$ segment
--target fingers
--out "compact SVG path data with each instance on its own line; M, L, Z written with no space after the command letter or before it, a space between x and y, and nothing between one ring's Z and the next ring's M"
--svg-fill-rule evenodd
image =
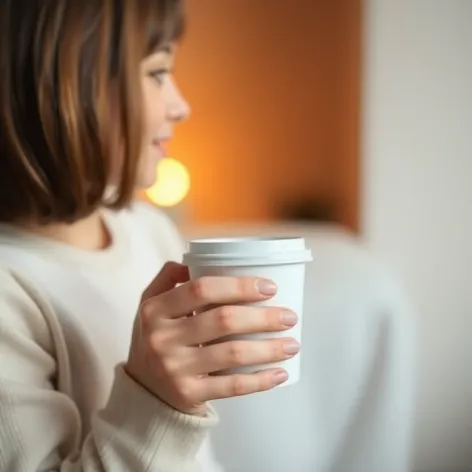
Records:
M252 277L203 277L184 284L172 290L167 291L152 299L148 300L147 304L151 305L147 311L156 313L168 318L178 318L186 315L191 312L213 305L217 305L256 302L269 299L275 295L277 288L273 282L263 279Z
M187 282L189 279L189 271L187 266L174 262L167 262L163 267L159 273L143 293L142 300L144 301L168 291L175 287L177 284Z
M195 413L200 414L202 410L202 406L208 401L246 395L269 390L287 381L289 377L287 372L283 369L279 368L267 369L251 374L238 374L217 376L193 377L183 377L173 384L173 389L177 404L181 406L181 410L191 414Z
M196 385L198 398L213 400L246 395L269 390L287 381L288 375L286 371L282 369L269 369L253 374L240 374L217 376L210 376L203 379Z
M296 314L283 308L269 307L223 306L208 311L191 318L182 318L181 322L181 331L182 337L179 341L183 344L188 346L204 344L224 337L229 335L240 334L247 334L269 332L280 332L291 328L297 324L298 320Z
M299 352L300 348L300 344L295 340L291 338L282 338L280 339L271 339L255 341L241 340L228 341L222 343L209 345L201 348L194 348L195 352L193 356L187 356L187 365L181 367L185 370L185 374L196 375L204 375L219 372L228 369L238 367L272 363L286 360L291 358Z

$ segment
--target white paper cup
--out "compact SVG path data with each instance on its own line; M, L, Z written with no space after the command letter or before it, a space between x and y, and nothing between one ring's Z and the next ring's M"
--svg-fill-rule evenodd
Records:
M268 301L252 304L256 306L274 306L287 308L295 312L299 319L298 324L293 328L283 332L232 336L230 339L245 339L250 340L283 337L294 337L301 345L302 339L303 309L305 274L305 263L312 261L311 251L306 248L304 239L300 237L274 237L256 238L247 237L243 238L226 238L193 240L189 244L189 250L184 257L184 263L189 266L191 279L195 279L204 276L252 276L270 279L277 284L278 290L276 295ZM292 385L298 382L300 378L300 368L301 352L294 357L283 362L232 369L224 373L252 373L267 368L280 367L285 369L289 375L289 379L282 386Z

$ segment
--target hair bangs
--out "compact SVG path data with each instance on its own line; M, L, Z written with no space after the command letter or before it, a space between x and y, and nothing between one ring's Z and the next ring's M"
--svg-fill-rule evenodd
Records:
M163 1L149 0L149 10L143 22L146 26L147 36L147 54L151 54L181 40L185 34L187 25L187 20L184 2L180 0L167 0Z

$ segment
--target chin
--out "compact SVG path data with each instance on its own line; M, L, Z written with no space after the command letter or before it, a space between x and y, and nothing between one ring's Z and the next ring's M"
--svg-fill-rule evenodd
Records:
M138 178L137 184L136 185L137 189L143 191L147 190L153 186L156 183L157 179L155 175L150 175L142 178Z
M138 170L138 174L136 183L136 187L140 190L146 190L153 186L157 182L157 177L156 168L157 164L155 160L152 160L152 162L146 162L145 165L141 165Z

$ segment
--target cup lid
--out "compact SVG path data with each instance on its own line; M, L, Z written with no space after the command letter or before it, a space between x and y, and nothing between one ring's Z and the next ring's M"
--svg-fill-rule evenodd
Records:
M184 256L184 263L188 265L213 266L224 266L229 265L233 266L294 264L310 262L312 258L311 251L305 247L305 239L301 237L245 237L198 239L189 242L189 250Z

